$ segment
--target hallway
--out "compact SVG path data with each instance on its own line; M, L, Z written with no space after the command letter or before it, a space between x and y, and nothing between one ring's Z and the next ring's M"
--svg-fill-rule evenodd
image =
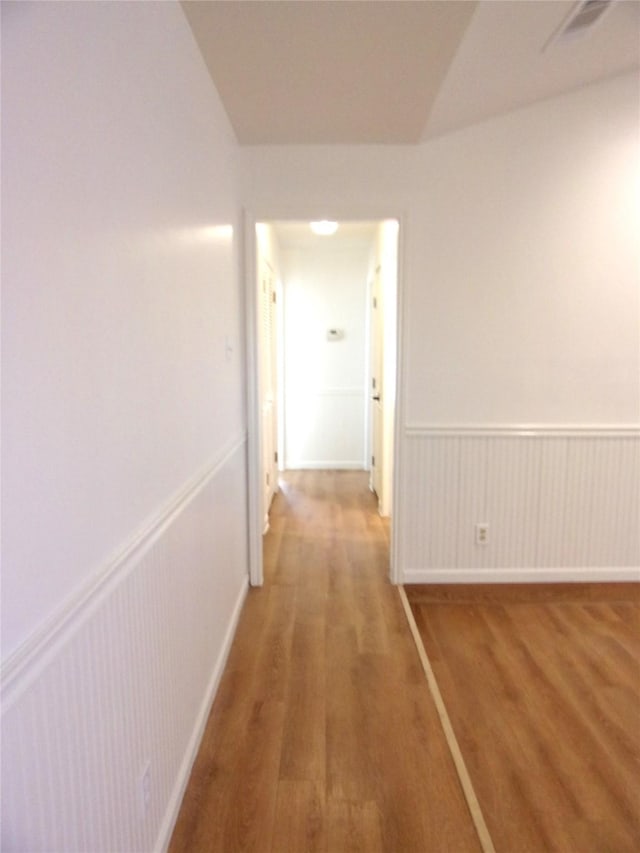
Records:
M379 515L364 472L307 471L286 473L271 510L271 528L265 539L265 587L250 590L172 839L171 853L182 851L293 851L368 851L476 851L480 849L396 590L388 581L388 528Z

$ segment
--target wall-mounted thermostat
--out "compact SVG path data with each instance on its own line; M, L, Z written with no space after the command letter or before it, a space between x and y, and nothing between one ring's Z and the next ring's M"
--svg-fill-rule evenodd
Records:
M331 341L335 341L340 340L344 337L344 333L342 329L331 328L327 330L327 340Z

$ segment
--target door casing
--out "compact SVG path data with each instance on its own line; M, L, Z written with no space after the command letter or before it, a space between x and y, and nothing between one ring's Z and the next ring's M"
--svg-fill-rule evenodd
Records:
M385 392L383 385L382 352L383 347L382 310L380 279L380 266L377 264L373 277L368 309L370 317L370 363L369 414L371 434L371 459L370 488L375 492L380 506L382 499L382 422L383 418L382 403L382 396Z
M346 210L306 209L286 209L244 210L244 252L246 336L247 440L247 468L249 581L252 586L262 586L264 581L263 566L263 488L261 476L261 462L263 454L260 390L260 356L258 333L261 306L257 285L258 278L256 225L262 221L311 221L325 219L340 221L380 221L394 219L398 221L397 318L396 397L395 404L393 462L393 521L391 527L390 561L389 578L394 585L402 582L400 566L400 538L397 533L403 507L400 484L402 480L402 434L404 393L403 374L404 357L403 338L403 303L404 286L403 279L404 237L407 221L406 214L397 211L374 209L366 207Z

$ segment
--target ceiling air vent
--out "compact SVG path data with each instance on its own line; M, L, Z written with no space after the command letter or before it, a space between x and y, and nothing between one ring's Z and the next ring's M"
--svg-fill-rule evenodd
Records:
M572 9L567 17L553 34L546 44L544 50L555 42L576 37L585 33L595 25L613 6L616 0L582 0Z
M580 3L576 11L571 14L567 22L562 29L562 35L570 35L584 30L590 27L598 21L602 16L613 4L613 0L585 0L585 2Z

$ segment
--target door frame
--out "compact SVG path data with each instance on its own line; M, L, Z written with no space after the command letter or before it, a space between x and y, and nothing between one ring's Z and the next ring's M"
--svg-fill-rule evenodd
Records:
M376 347L380 348L380 356L384 347L385 337L382 325L382 314L378 314L378 308L373 309L373 299L380 300L380 292L376 287L379 282L381 266L377 263L367 289L367 318L369 327L367 390L367 397L368 459L371 463L369 482L370 489L376 494L379 510L382 509L381 482L384 473L382 464L382 454L377 452L378 448L376 441L376 407L380 419L384 419L380 404L380 386L373 387L373 379L380 383L382 379L383 370L381 366L375 363L375 357ZM373 461L377 458L377 464ZM377 395L378 401L374 399Z
M244 285L246 332L247 443L247 490L249 581L252 586L262 586L264 581L263 566L263 532L261 479L262 437L259 394L260 356L257 335L260 309L257 285L257 248L256 225L260 222L285 221L314 221L324 219L346 222L397 220L400 225L398 231L396 349L396 394L394 420L392 510L389 577L392 584L401 583L399 522L403 510L402 489L402 437L401 428L404 421L404 362L405 358L403 334L404 324L404 264L407 217L403 211L366 206L341 210L336 206L316 208L287 208L244 209Z

